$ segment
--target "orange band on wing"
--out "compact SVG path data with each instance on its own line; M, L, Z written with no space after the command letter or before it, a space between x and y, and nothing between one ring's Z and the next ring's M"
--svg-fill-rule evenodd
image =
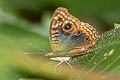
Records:
M84 29L85 28L80 27L80 30L84 32L90 39L91 40L93 40L92 36L89 34L89 32Z

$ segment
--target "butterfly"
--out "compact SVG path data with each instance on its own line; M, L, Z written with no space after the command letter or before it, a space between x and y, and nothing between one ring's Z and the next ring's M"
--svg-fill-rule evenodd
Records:
M61 64L61 63L66 62L69 66L70 64L66 61L68 61L73 57L87 54L93 52L93 50L92 49L88 49L92 46L94 46L99 39L99 35L95 28L94 28L90 25L87 23L82 22L78 19L71 15L66 8L64 8L60 7L56 9L51 20L51 22L49 30L49 38L51 47L53 51L54 52L49 53L44 56L46 56L50 57L51 60L59 61L61 62L56 65L57 66Z

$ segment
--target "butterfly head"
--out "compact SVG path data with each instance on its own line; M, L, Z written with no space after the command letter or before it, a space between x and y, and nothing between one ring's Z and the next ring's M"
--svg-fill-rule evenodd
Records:
M91 46L95 45L96 42L99 38L98 32L96 32L96 30L90 25L86 23L81 22L76 18L71 15L66 8L58 8L54 13L51 21L50 30L50 40L53 51L59 51L67 49L76 48L76 47L83 48L89 48Z

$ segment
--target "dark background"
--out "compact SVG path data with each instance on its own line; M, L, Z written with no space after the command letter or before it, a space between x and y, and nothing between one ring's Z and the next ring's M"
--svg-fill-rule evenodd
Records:
M10 8L11 8L16 11L19 15L27 20L33 24L40 23L41 23L44 15L49 15L50 19L55 9L59 7L63 7L67 8L72 15L80 19L81 21L86 22L94 26L100 33L104 32L113 28L115 22L116 23L120 23L120 1L118 0L4 0L4 2L8 4L6 5ZM48 26L49 28L49 25Z

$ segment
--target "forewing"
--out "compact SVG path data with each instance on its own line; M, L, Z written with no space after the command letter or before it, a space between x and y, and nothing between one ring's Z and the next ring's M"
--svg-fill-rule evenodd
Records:
M56 9L56 10L53 15L50 26L50 43L52 48L54 52L60 52L62 54L68 54L67 52L71 51L72 49L81 48L79 49L84 48L88 48L96 43L96 42L99 38L99 36L95 29L90 25L86 23L80 22L77 18L73 17L69 12L68 14L68 10L64 8L60 8Z

